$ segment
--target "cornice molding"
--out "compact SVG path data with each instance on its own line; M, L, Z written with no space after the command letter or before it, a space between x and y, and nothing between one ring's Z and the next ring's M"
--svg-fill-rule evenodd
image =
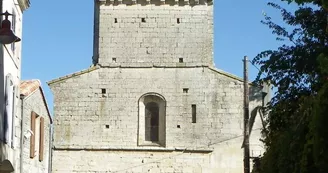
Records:
M18 0L18 3L20 7L22 12L29 8L30 6L30 0Z

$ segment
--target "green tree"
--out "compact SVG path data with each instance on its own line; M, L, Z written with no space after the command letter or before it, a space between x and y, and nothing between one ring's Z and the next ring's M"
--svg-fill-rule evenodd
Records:
M295 2L300 5L308 3L312 3L316 1L317 0L282 0L284 1L288 1L289 3L294 2ZM318 2L324 9L328 10L328 0L320 0L320 2Z
M299 2L306 2L312 5L311 7L299 6L297 10L293 13L289 12L277 4L271 3L267 4L280 11L284 21L292 29L288 30L282 26L273 22L268 15L262 22L272 30L273 34L277 34L277 39L283 43L277 50L271 50L263 51L254 58L253 63L261 66L261 70L255 82L271 81L269 82L278 89L268 106L269 112L267 115L267 127L263 140L266 146L266 151L261 159L255 163L259 167L253 172L270 173L328 173L328 129L325 124L328 124L328 56L328 35L326 34L327 18L327 10L324 9L320 0L304 1L295 1Z

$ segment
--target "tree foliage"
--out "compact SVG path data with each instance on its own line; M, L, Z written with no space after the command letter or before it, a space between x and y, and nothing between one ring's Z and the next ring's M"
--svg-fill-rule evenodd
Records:
M299 3L309 3L312 7L301 6L293 13L286 10L277 4L271 3L267 4L280 11L284 21L290 30L273 22L267 15L262 23L268 26L277 37L277 40L282 41L282 45L276 50L269 50L261 52L254 58L253 63L261 66L256 82L270 81L270 83L278 89L268 106L269 112L266 117L267 128L264 132L264 142L266 146L266 151L261 159L256 161L257 168L252 172L271 173L328 173L328 129L325 124L328 124L328 36L326 30L328 13L323 7L322 0L294 0Z
M282 1L286 1L290 3L292 2L296 2L297 4L302 5L308 3L312 3L316 0L284 0ZM328 10L328 0L319 0L319 2L318 2L324 9Z

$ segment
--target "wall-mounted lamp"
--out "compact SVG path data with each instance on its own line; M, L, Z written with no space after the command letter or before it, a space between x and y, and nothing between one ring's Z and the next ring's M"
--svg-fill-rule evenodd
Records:
M35 134L29 129L28 129L26 133L24 135L24 141L28 139L33 135Z
M14 42L18 42L22 40L21 39L15 35L11 29L11 23L8 19L8 16L13 14L8 13L8 11L4 12L6 13L1 13L0 16L5 15L5 19L1 22L0 37L0 43L5 44L10 44Z

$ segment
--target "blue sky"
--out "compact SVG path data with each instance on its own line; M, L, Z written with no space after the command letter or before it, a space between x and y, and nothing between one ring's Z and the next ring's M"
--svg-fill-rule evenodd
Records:
M40 79L50 108L52 113L53 99L52 93L45 82L59 77L88 68L92 63L93 33L93 0L58 0L53 3L42 0L32 0L30 8L24 13L23 26L23 34L22 41L23 45L22 64L22 79ZM268 1L264 0L215 0L214 11L214 59L216 67L230 73L234 74L238 76L242 76L242 59L245 54L251 59L259 52L268 49L275 48L282 43L277 42L269 29L264 25L259 22L264 18L262 11L273 17L274 21L282 21L279 13L266 5ZM250 78L254 79L258 70L250 65ZM274 2L281 2L277 0Z

